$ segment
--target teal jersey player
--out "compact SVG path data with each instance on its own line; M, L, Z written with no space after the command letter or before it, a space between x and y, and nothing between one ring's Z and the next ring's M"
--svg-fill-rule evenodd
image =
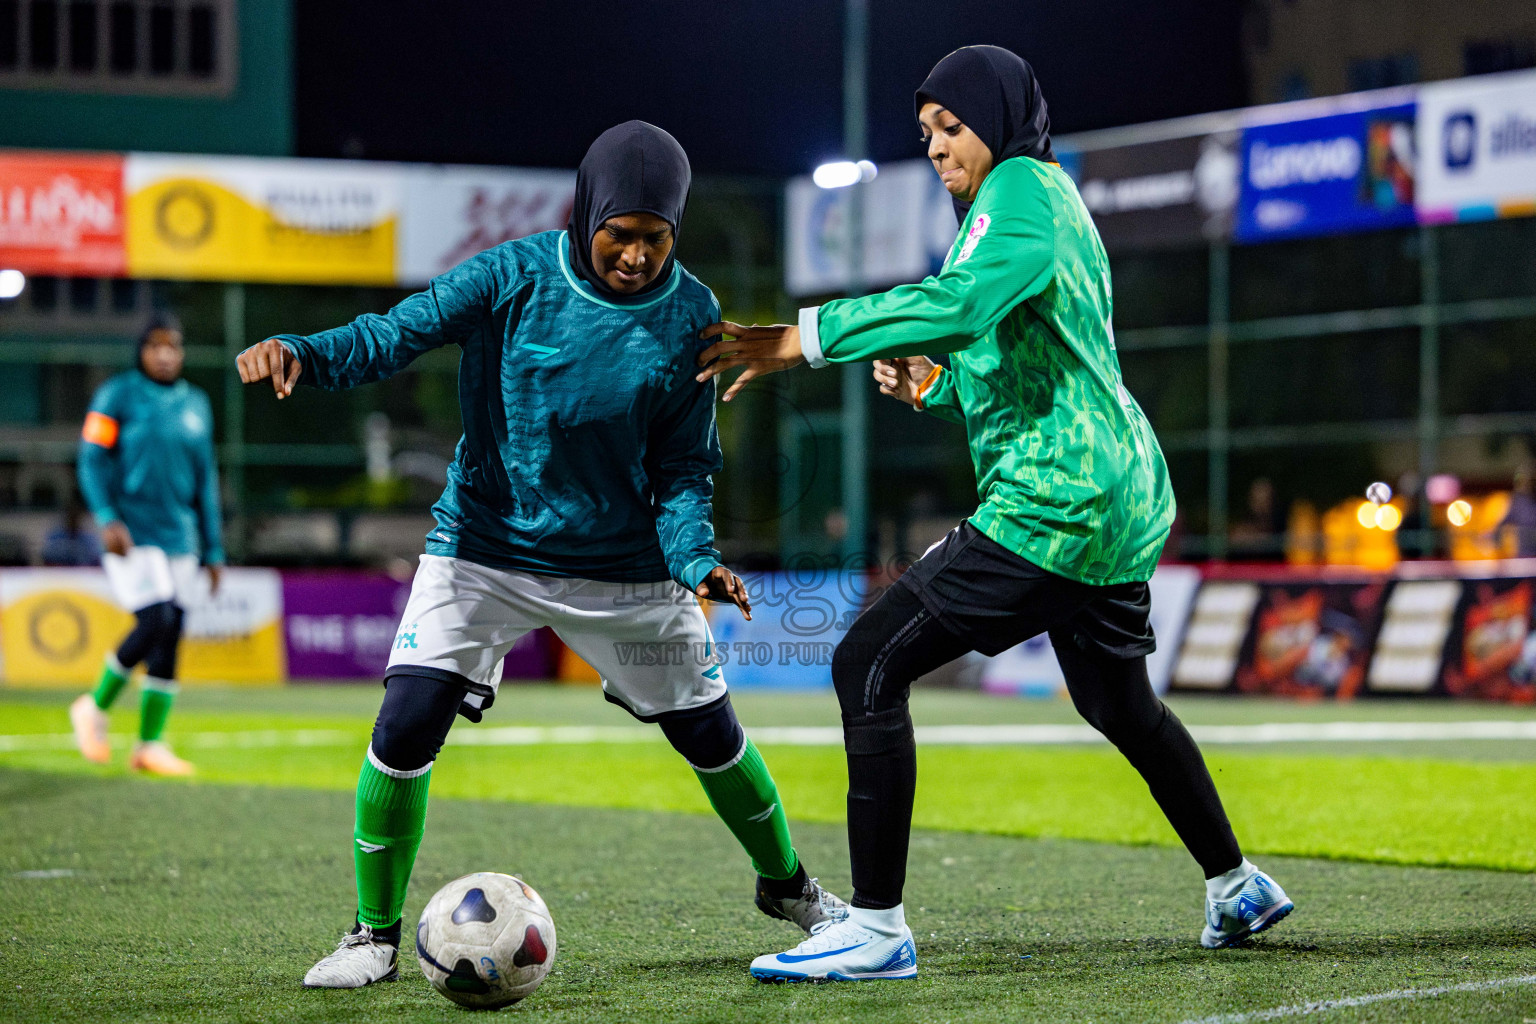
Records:
M712 474L721 468L711 389L693 382L700 330L719 319L719 306L711 291L675 262L667 283L637 301L621 304L577 276L571 265L568 232L551 231L496 246L455 267L384 315L364 315L346 326L307 337L278 335L304 368L303 382L333 390L387 378L430 349L454 344L463 350L458 381L464 431L426 542L426 553L502 569L611 582L657 582L671 578L691 590L720 563L711 522Z
M224 557L217 471L212 440L213 419L207 394L180 377L184 359L180 327L172 318L162 317L151 323L140 340L138 367L109 379L95 394L84 424L78 458L79 484L87 505L102 530L104 568L116 601L136 618L135 626L115 652L108 655L96 691L78 698L70 708L77 744L85 758L102 764L110 759L106 713L137 665L145 665L139 739L130 762L133 768L157 775L190 775L192 766L174 755L161 737L176 693L176 658L185 610L195 598L199 562L208 566L215 591Z
M128 529L136 545L155 546L170 556L194 556L208 564L224 563L217 470L213 446L213 416L207 393L184 379L162 384L136 368L110 378L94 394L79 449L78 478L87 506L101 528L118 521Z
M702 329L720 315L716 299L672 255L691 180L685 154L671 135L639 121L604 132L581 163L569 228L499 245L466 261L390 311L309 337L279 335L240 354L245 381L271 380L280 398L298 382L339 389L386 378L429 349L454 344L461 349L459 391L464 430L385 672L386 691L358 782L355 823L356 923L337 948L306 974L306 987L354 988L395 977L407 883L423 831L431 767L458 713L476 722L495 700L506 651L528 630L547 626L600 673L605 697L660 729L694 769L714 809L740 842L757 873L754 901L763 912L809 930L844 917L847 908L807 875L792 844L782 801L765 764L734 715L699 598L729 601L751 616L744 585L720 563L711 522L712 475L722 464L713 411L715 388L694 379ZM645 645L688 657L633 657Z

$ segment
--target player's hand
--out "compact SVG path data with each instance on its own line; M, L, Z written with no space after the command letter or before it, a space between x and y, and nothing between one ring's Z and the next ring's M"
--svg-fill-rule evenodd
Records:
M918 389L931 373L936 364L925 357L917 356L874 361L873 375L882 394L889 396L916 408L918 400Z
M740 609L745 619L751 621L751 605L746 585L739 577L723 566L716 566L700 583L695 590L696 595L701 599L733 603Z
M705 369L695 377L698 382L705 382L731 368L740 366L745 368L729 387L722 400L728 402L754 377L791 368L804 362L798 325L778 325L745 327L731 322L720 322L705 328L699 336L704 339L717 338L721 340L705 349L698 357L698 364ZM732 335L734 340L725 340L725 335Z
M209 576L210 596L216 596L220 589L223 573L223 566L219 565L207 565L207 571Z
M125 524L120 521L114 521L101 529L101 542L103 549L109 553L120 556L126 556L133 543L131 535Z
M238 355L236 361L242 382L253 383L270 378L276 395L279 400L291 394L294 386L302 374L302 365L281 341L269 339L248 348Z

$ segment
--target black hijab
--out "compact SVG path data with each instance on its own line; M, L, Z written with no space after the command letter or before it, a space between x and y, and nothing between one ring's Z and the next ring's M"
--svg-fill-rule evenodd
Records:
M672 271L678 235L691 184L691 171L686 153L674 137L659 127L634 119L607 130L594 141L579 166L573 207L567 229L572 267L579 276L606 298L619 302L632 301L664 285ZM642 291L626 295L612 291L591 263L591 243L596 232L610 217L642 212L662 217L673 228L674 246L660 272Z
M994 157L994 166L1016 156L1026 156L1043 161L1053 161L1046 104L1032 66L1012 52L994 45L965 46L947 55L935 66L916 94L916 108L919 113L926 102L936 102L950 111L986 144ZM971 204L954 198L957 216L962 222Z
M153 315L141 332L138 340L137 361L139 370L152 381L159 384L165 384L148 375L144 364L144 353L156 331L171 331L179 335L183 334L182 324L176 314L162 310Z

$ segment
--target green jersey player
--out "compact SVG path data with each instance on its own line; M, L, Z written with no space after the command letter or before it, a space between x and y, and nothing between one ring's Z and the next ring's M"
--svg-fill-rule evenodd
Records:
M920 559L857 621L836 650L832 673L842 708L849 773L848 821L854 892L849 916L786 953L757 958L752 973L765 980L910 978L916 975L916 950L901 907L917 764L907 697L913 679L969 651L996 654L1042 632L1049 634L1076 708L1135 765L1207 878L1206 947L1227 946L1280 920L1293 906L1278 885L1243 858L1201 755L1186 729L1150 689L1144 657L1153 650L1148 584L1174 515L1174 500L1161 451L1147 420L1122 384L1111 324L1110 272L1102 244L1075 187L1051 155L1045 104L1030 65L1005 49L984 46L959 49L938 64L917 94L916 108L931 160L955 202L961 229L941 273L918 284L802 310L797 326L743 328L723 323L705 333L736 335L702 352L703 380L735 365L746 368L725 395L727 401L749 378L791 365L873 360L881 391L966 428L981 501L976 513ZM949 352L948 368L926 357Z

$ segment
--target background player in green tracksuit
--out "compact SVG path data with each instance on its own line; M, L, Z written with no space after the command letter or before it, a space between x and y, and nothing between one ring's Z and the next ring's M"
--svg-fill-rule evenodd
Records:
M160 315L141 334L138 367L109 379L94 395L83 427L77 466L81 491L102 532L103 562L115 599L137 619L134 627L115 652L108 655L98 687L71 704L71 717L78 747L87 759L104 764L109 758L106 713L137 665L144 664L139 738L130 761L131 767L154 775L190 775L192 766L175 755L161 738L176 694L176 659L185 609L197 594L199 562L207 566L212 589L216 592L224 558L217 472L213 449L211 407L205 392L180 377L184 360L181 328L174 318Z
M961 229L941 273L918 284L802 310L797 327L715 325L705 335L737 335L702 352L700 380L745 365L725 400L754 376L792 365L873 360L881 391L966 427L981 503L975 514L926 554L857 621L834 654L834 680L842 708L849 767L848 820L854 891L849 918L783 955L758 957L752 972L763 979L905 978L916 974L916 951L901 906L917 765L908 691L915 678L973 649L992 655L1048 631L1075 705L1134 765L1208 879L1204 946L1231 945L1281 919L1293 906L1278 886L1243 857L1201 755L1187 731L1149 686L1144 657L1154 649L1147 587L1174 516L1174 500L1162 454L1144 414L1123 386L1114 344L1110 274L1102 244L1073 183L1051 156L1045 101L1029 65L1006 49L966 46L942 60L917 93L916 107L931 159L955 202ZM927 359L930 353L950 353L947 369Z
M693 381L700 329L720 316L715 297L672 257L691 181L687 158L675 139L657 127L635 120L608 130L593 144L580 166L570 227L499 245L464 262L388 313L308 337L284 335L241 353L239 369L246 382L270 379L281 398L299 381L337 390L390 376L432 347L461 346L460 393L464 430L386 670L386 690L358 783L354 838L358 922L336 950L307 972L306 987L353 988L394 978L406 887L423 832L431 768L457 713L477 721L496 697L504 655L523 633L545 625L601 673L605 697L660 729L694 768L714 808L746 850L758 872L756 903L761 910L806 929L841 918L846 907L807 875L791 842L785 812L770 773L735 716L698 597L731 602L750 613L745 588L713 549L711 474L721 466L712 385ZM644 645L688 654L681 659L632 657Z

